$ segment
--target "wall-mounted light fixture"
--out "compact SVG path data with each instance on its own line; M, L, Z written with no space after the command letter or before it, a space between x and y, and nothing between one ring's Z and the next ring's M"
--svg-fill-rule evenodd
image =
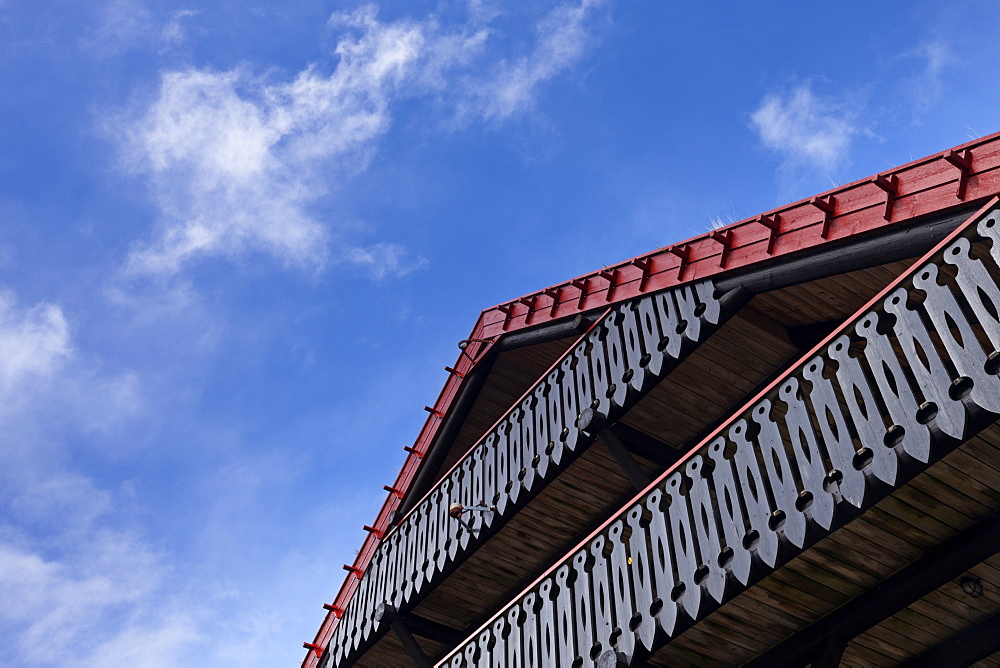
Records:
M462 517L463 514L469 512L494 512L496 507L484 505L470 506L465 506L459 503L452 503L449 508L449 514L452 518L456 519L472 534L473 528L471 524L465 521Z
M984 587L981 579L977 577L967 576L960 581L960 585L963 592L973 598L978 598L984 595Z

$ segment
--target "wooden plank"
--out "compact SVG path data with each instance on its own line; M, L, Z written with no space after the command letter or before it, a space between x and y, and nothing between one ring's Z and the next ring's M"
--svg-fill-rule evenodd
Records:
M809 620L816 618L832 607L843 601L843 597L835 592L827 592L834 597L833 601L823 598L785 581L788 578L778 578L778 571L764 578L757 586L767 593L775 605L780 605L787 611L795 611L802 619Z
M804 589L811 588L818 592L826 590L832 591L848 599L853 598L863 592L867 588L854 581L853 577L844 577L844 573L849 573L853 576L855 570L848 568L837 568L833 562L810 550L791 562L785 568L802 578L798 580L800 586Z
M937 486L941 487L951 503L957 507L961 507L964 512L971 517L980 518L988 514L997 506L1000 499L991 499L992 494L986 485L982 483L973 475L966 477L964 481L958 478L958 472L948 461L941 461L933 467L919 483L922 489L929 493L937 491Z
M893 563L898 560L905 564L915 560L924 551L921 547L915 545L899 534L885 531L873 524L868 517L863 516L835 532L833 536L838 537L846 544L850 546L855 537L862 539L872 544L877 545L880 549L871 553L873 558L884 558Z
M899 498L910 507L929 516L953 529L960 529L974 523L978 516L973 512L964 513L960 506L965 506L968 497L957 496L949 491L948 487L927 479L921 476L906 485L900 492Z
M699 630L711 637L724 637L729 644L736 649L730 658L754 656L768 648L768 643L761 641L759 637L755 637L752 633L757 630L756 624L748 630L747 626L727 624L725 619L714 613L698 624Z
M882 577L895 571L910 560L902 557L894 551L886 548L851 529L851 524L820 541L815 547L825 553L834 553L842 560L851 564L856 564L858 568L866 569L874 575Z
M724 607L731 607L739 609L741 615L754 616L766 621L768 628L779 634L783 637L800 628L805 622L795 615L785 612L781 607L769 605L749 594L757 589L753 589L741 594L728 603Z
M698 624L690 628L673 640L670 644L677 644L683 647L696 648L697 652L724 665L734 665L734 657L744 656L745 650L725 635L719 636L705 630Z
M912 656L916 655L940 642L943 638L933 633L928 626L918 626L911 623L901 615L897 613L868 631L874 635L894 644Z
M855 638L852 644L857 643L857 645L870 648L890 658L890 663L900 663L914 654L885 639L870 632L867 632Z
M724 666L731 665L711 658L702 652L699 646L689 643L671 642L655 654L648 663L654 666L660 666L672 668L681 666L695 668L702 666Z
M841 660L840 668L870 668L874 666L883 666L890 665L894 662L887 656L870 648L854 643L849 643Z
M768 647L798 628L789 616L778 614L768 608L761 606L748 606L747 601L733 600L712 614L718 616L718 620L728 628L737 629L741 632L749 631L755 634L756 638Z
M925 630L939 641L948 639L957 631L965 626L964 620L958 618L937 607L928 604L923 599L914 603L897 613L896 617L911 625Z
M890 497L867 511L873 524L882 530L892 532L901 537L911 544L918 548L920 553L924 552L935 544L941 541L920 527L916 527L893 514L892 510L898 511L898 503ZM882 505L888 505L889 511Z

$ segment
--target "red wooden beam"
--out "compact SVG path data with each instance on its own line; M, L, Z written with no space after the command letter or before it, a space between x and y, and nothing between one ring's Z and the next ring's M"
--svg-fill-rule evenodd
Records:
M344 610L334 605L330 604L323 604L323 608L333 613L337 618L341 618L344 614Z
M822 229L820 235L824 240L829 238L831 224L835 216L836 208L836 196L832 194L824 196L815 196L809 200L809 204L819 209L823 214Z
M720 244L721 248L719 259L719 267L724 269L726 265L727 256L733 241L733 231L729 229L727 230L716 230L711 233L710 238Z
M377 528L367 525L363 525L363 529L373 535L380 540L384 537L384 532Z
M324 647L314 643L310 643L304 642L303 647L310 650L310 654L316 658L321 658L324 651Z
M943 156L946 161L959 169L959 182L956 195L959 200L965 200L966 188L969 175L972 169L972 152L969 148L961 149L956 149L948 150Z
M356 566L347 565L345 564L342 568L350 573L356 577L354 578L361 579L364 574L364 570L356 567Z
M683 282L683 276L685 268L690 259L691 251L691 245L683 243L681 244L676 244L666 248L666 253L675 256L680 260L676 277L678 283Z
M781 231L781 215L777 213L773 214L762 214L756 217L753 221L767 229L767 245L764 253L769 256L773 254L774 245L777 238Z
M639 289L642 292L645 288L645 284L652 270L652 258L635 258L628 263L638 268L642 273L640 280Z
M899 179L896 174L892 174L887 177L880 174L872 177L872 183L885 192L886 196L883 214L883 219L887 221L891 219L892 209L899 190Z

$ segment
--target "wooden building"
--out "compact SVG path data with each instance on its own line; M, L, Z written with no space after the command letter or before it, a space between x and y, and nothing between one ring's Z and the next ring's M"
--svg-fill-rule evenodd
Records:
M304 659L303 667L430 665L455 666L788 665L1000 665L1000 517L1000 186L1000 133L949 150L483 311L469 336L400 472L366 538Z

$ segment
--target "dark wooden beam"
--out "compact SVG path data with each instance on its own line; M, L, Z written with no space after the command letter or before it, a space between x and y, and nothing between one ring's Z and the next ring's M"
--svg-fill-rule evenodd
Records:
M641 431L621 422L617 422L607 428L617 437L630 452L664 467L671 465L677 461L683 453L683 451L650 436Z
M959 632L944 642L903 664L904 668L939 668L943 666L969 666L995 653L1000 651L1000 614L995 614Z
M589 314L579 314L571 318L548 323L502 336L494 347L498 353L527 346L545 343L568 337L577 337L589 328L596 316L592 313Z
M386 604L380 604L373 615L376 623L387 623L394 633L417 668L429 668L433 665L415 639L408 625L393 606Z
M632 456L622 441L611 430L605 429L598 434L598 440L606 447L637 492L646 488L653 480Z
M401 617L407 627L412 634L452 647L465 638L465 632L415 614L410 613Z
M863 242L859 236L828 244L824 244L817 250L809 250L777 262L766 262L735 271L719 278L716 284L721 291L740 285L754 293L765 292L830 276L920 256L952 231L977 209L973 205L942 214L927 217L904 228L869 235Z
M788 337L792 343L802 351L810 350L813 346L821 341L842 324L843 319L802 325L787 328Z
M817 659L812 662L812 668L837 668L840 664L847 643L843 639L836 637L828 637L825 641Z
M823 651L828 638L852 639L959 576L976 565L995 554L1000 543L1000 514L995 513L954 537L927 551L924 556L823 618L775 646L746 665L750 667L803 666L816 660Z
M390 626L397 637L414 663L419 668L431 668L433 664L421 649L405 624L400 619L394 619L390 622Z

